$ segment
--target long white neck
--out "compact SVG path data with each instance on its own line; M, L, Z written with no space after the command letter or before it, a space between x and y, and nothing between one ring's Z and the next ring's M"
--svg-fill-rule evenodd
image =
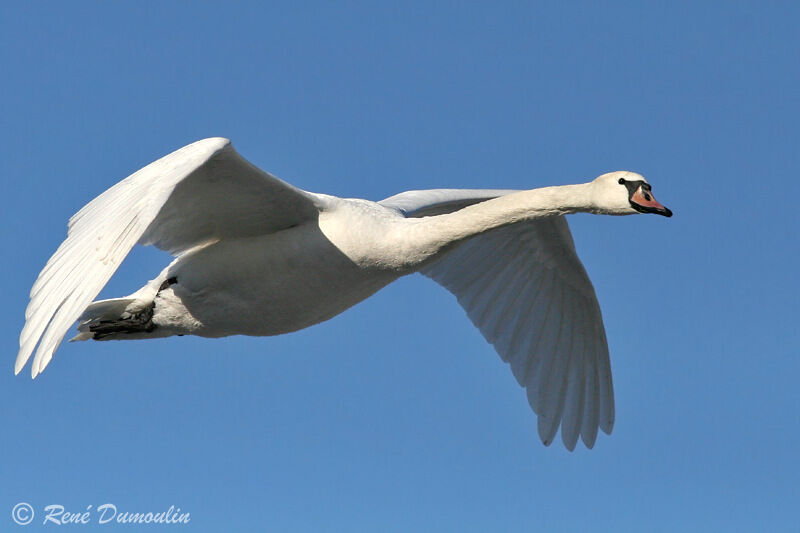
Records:
M406 247L405 253L412 264L420 264L442 251L463 240L499 227L531 219L582 212L598 212L593 202L591 183L584 184L549 187L513 193L464 208L453 213L415 219L406 219L403 240Z

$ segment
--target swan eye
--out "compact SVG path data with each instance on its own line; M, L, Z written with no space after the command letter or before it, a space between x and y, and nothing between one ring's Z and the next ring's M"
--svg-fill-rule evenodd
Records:
M623 184L624 185L626 181L624 178L620 178L618 181L619 184Z

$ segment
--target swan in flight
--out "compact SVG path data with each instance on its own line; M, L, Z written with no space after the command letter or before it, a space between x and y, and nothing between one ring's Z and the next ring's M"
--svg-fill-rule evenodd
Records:
M649 182L634 172L611 172L584 184L541 188L526 191L437 189L405 192L377 202L305 192L255 167L238 154L227 139L211 138L192 143L146 166L96 197L69 220L68 236L47 263L32 288L14 373L19 373L34 352L30 376L42 373L71 325L78 321L78 340L144 339L188 334L209 337L236 335L271 336L299 330L332 318L402 276L416 272L432 278L454 294L470 318L511 369L538 417L538 432L545 445L550 445L560 425L564 446L573 451L579 436L587 447L593 447L599 428L609 435L614 424L614 402L608 350L600 309L591 283L575 251L565 215L578 212L615 215L654 213L669 217L672 213L654 199ZM176 257L154 280L127 297L92 302L136 243L156 246Z

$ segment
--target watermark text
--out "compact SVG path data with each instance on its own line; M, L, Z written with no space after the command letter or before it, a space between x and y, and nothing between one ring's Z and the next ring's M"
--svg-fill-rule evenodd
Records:
M19 525L26 525L32 523L37 516L42 525L59 526L63 525L106 524L189 524L191 514L174 505L170 505L168 509L153 511L133 511L121 508L113 503L105 503L96 506L88 505L85 509L77 511L68 509L60 504L49 504L44 506L38 511L30 504L26 502L19 502L12 509L12 520Z

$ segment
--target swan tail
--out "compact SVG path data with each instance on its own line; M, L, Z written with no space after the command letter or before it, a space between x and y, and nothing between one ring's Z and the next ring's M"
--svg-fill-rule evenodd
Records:
M112 340L153 337L152 333L156 328L153 319L154 301L128 297L96 301L89 305L79 319L78 329L79 333L69 342L88 340Z

